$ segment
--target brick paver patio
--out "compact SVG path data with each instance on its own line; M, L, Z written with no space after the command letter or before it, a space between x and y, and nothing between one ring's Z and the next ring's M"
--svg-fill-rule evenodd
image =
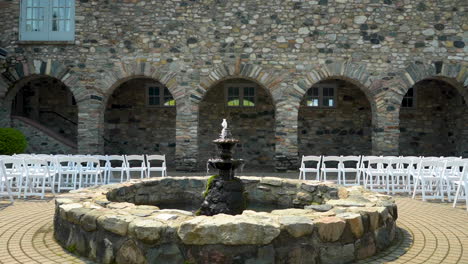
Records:
M455 209L447 203L438 203L424 202L406 197L396 197L399 208L399 218L397 223L400 228L398 241L391 247L377 256L358 263L409 263L413 264L422 263L468 263L468 213L463 206ZM56 243L53 238L53 226L54 202L51 198L44 200L16 200L14 205L8 205L5 200L0 200L0 263L10 264L21 263L90 263L69 253Z

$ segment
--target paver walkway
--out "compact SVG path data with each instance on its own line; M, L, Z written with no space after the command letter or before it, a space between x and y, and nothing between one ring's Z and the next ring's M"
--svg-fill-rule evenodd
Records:
M468 263L468 212L462 207L454 209L449 204L424 202L406 197L396 197L399 210L399 217L397 224L401 228L397 234L400 238L393 246L377 256L358 263L409 263L413 264L422 263ZM8 205L0 199L0 263L10 264L17 263L88 263L84 260L80 259L61 248L53 239L53 227L54 201L50 199L42 201L27 201L17 200L14 205Z

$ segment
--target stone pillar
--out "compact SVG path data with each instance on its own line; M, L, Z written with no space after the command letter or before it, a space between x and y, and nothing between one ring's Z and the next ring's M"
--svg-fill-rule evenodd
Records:
M176 169L183 171L195 171L197 168L198 138L198 117L199 107L195 104L191 104L188 97L177 99L176 135Z
M83 154L103 154L104 149L103 138L104 114L105 107L103 105L102 97L93 95L89 98L86 98L85 100L78 102L78 153Z
M399 112L400 106L397 102L399 100L391 100L383 98L381 101L377 99L376 106L372 106L373 111L372 116L373 117L372 124L372 151L373 155L399 155L399 135L400 131L399 126Z
M279 102L276 106L276 111L275 118L276 122L275 131L276 144L275 155L275 168L277 171L296 170L299 168L298 146L298 115L299 101L292 102Z

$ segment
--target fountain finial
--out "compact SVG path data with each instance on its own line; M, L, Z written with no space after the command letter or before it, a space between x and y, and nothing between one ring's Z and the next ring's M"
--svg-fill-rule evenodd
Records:
M231 136L230 133L226 119L223 119L223 121L221 125L222 125L222 129L220 137L221 139L225 139Z

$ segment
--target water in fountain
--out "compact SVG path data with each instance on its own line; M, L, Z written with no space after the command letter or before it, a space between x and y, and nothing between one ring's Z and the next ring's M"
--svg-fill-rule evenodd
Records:
M244 164L244 159L232 159L232 149L239 141L233 138L227 124L226 119L223 120L222 126L223 128L219 138L212 142L216 144L220 158L209 159L208 163L211 167L219 170L219 175L212 176L208 182L207 190L205 193L205 198L199 211L200 215L213 215L222 213L234 215L239 214L246 208L247 202L243 184L240 179L235 177L235 170L242 167Z

